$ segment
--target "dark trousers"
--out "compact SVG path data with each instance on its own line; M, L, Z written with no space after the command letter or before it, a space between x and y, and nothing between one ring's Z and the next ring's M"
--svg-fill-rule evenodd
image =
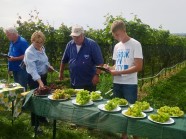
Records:
M41 116L39 116L35 114L32 112L31 113L31 125L37 127L39 126L39 122L40 123L46 122L46 118ZM28 78L28 83L30 90L34 89L39 87L39 86L38 82L33 80L31 75L29 73ZM47 85L47 74L43 75L41 75L41 79L44 85Z
M96 91L96 86L94 85L89 85L79 86L75 86L71 85L72 88L75 89L82 89L90 91L90 92L95 91Z
M25 88L25 91L27 91L27 85L28 77L28 73L25 71L27 70L21 69L18 71L13 71L13 74L14 80L17 84L18 83Z

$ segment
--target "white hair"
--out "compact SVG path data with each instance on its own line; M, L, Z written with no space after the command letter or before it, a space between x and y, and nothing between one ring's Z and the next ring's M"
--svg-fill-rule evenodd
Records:
M5 34L7 32L13 34L18 34L18 32L16 28L14 27L9 27L5 29Z

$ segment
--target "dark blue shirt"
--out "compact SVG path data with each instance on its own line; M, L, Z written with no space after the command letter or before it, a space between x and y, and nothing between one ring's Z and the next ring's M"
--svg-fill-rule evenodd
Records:
M8 54L9 56L18 57L25 54L25 51L28 47L28 43L23 37L19 36L17 41L14 43L15 42L10 42L9 52ZM19 65L21 64L22 60L17 60L19 61L8 61L8 67L9 71L18 71L20 70L20 66Z
M77 86L92 85L92 79L95 74L96 70L96 67L94 66L98 65L103 64L103 59L102 54L100 48L97 43L93 40L85 37L84 40L84 41L78 53L77 54L77 50L75 42L72 39L67 45L65 51L62 58L62 63L68 63L70 72L71 83L73 86Z

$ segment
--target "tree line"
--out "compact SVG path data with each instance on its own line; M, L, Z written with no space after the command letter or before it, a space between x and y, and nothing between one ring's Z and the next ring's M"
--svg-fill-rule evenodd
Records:
M112 63L112 54L114 45L117 43L112 36L110 31L110 27L113 21L117 19L121 19L126 23L127 33L132 37L141 42L143 51L144 61L143 71L141 72L139 76L142 77L150 76L155 74L163 68L172 66L177 63L184 61L186 58L186 37L172 34L167 30L163 30L161 26L157 29L152 28L148 25L144 23L135 15L133 20L128 21L120 15L115 17L109 14L103 17L105 18L104 27L103 29L94 29L90 27L85 31L85 35L95 40L99 45L102 51L105 63ZM46 38L45 46L47 55L48 55L50 61L54 67L59 68L60 61L63 53L65 49L66 45L71 39L70 35L71 31L71 27L69 27L63 23L57 29L52 26L48 23L44 23L39 17L39 12L35 10L29 13L30 18L26 21L22 19L22 17L18 15L17 24L16 22L16 27L20 35L23 36L30 44L30 38L33 32L37 30L41 31L45 34ZM0 52L7 53L8 51L9 42L4 32L2 27L0 27Z

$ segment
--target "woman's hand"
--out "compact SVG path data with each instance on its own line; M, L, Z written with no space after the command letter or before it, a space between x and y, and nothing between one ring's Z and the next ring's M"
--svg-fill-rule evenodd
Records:
M41 79L38 79L37 81L39 85L39 89L41 89L45 86L44 85Z

